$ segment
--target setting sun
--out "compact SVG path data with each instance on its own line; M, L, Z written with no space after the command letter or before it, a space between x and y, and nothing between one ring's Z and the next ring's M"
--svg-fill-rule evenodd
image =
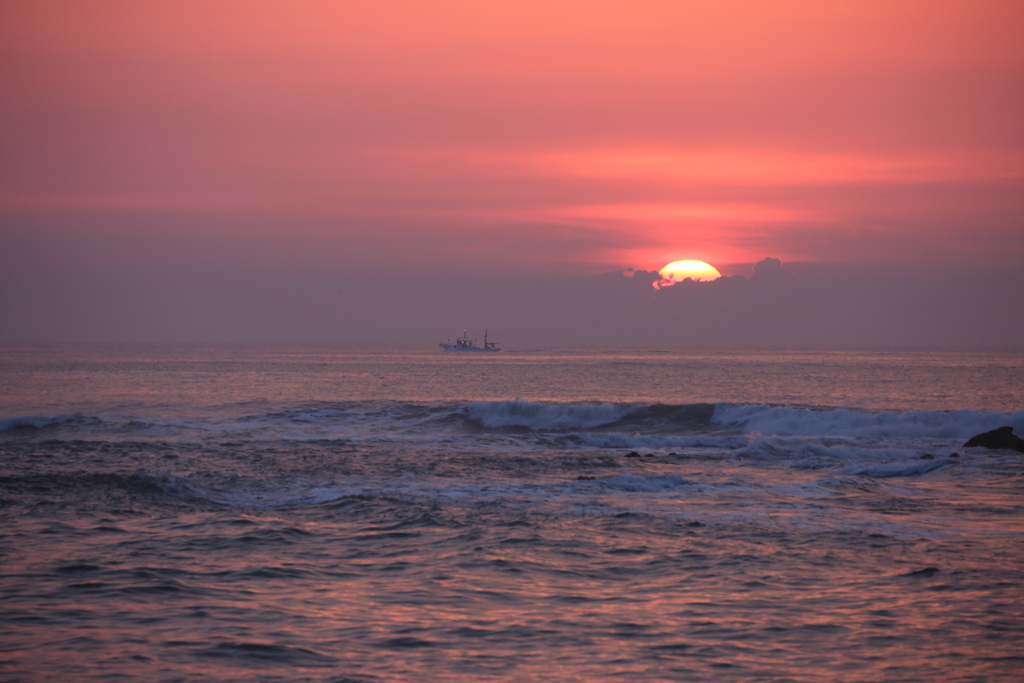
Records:
M662 279L654 284L655 289L673 285L688 278L697 281L712 281L722 276L716 268L705 262L697 260L678 260L670 263L660 269L659 274Z

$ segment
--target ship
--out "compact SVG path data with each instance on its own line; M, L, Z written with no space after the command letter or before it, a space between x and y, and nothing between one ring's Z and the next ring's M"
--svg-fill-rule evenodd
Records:
M494 342L489 342L487 330L485 330L483 346L476 346L475 340L468 338L466 330L464 330L462 337L455 339L454 343L442 343L438 344L446 351L461 352L496 352L501 351Z

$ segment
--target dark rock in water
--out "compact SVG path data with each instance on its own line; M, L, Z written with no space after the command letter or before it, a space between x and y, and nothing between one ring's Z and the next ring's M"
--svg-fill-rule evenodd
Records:
M939 572L938 567L931 566L909 572L902 575L908 577L930 577Z
M580 475L576 478L579 480L594 480L597 478L594 476L584 475Z
M968 440L964 445L965 448L972 447L983 447L991 449L1012 449L1020 452L1024 452L1024 440L1014 435L1012 426L1004 426L991 431L979 434Z
M642 457L639 453L635 451L632 451L628 453L623 457L629 458L633 458Z
M954 452L955 453L952 453L947 457L952 458L958 458L960 457L958 453Z
M920 459L925 460L933 460L935 456L931 454L924 454L920 455Z

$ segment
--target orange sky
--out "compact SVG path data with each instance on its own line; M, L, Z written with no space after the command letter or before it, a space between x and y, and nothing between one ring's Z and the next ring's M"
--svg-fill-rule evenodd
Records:
M366 267L600 271L618 267L657 268L672 260L694 258L717 264L752 262L769 255L788 261L991 264L1021 262L1024 252L1024 4L1012 2L875 1L551 2L122 1L56 2L33 0L0 6L1 117L0 230L8 246L44 239L67 247L66 258L92 258L80 245L99 242L168 245L159 258L188 259L189 245L204 244L206 259Z

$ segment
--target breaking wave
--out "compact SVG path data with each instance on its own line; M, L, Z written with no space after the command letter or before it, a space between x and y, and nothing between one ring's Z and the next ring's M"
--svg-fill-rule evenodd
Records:
M473 403L466 407L465 412L469 419L487 428L496 429L513 427L537 431L562 431L604 429L675 434L706 432L711 425L710 421L715 409L712 404L686 404L682 405L602 403L598 404L556 404L515 400Z
M1013 413L962 411L862 412L844 408L830 409L732 404L698 404L552 403L517 400L459 403L363 405L318 404L261 414L209 414L204 416L66 415L30 415L0 419L0 435L12 439L56 438L127 443L133 441L184 443L194 441L218 443L227 440L249 443L279 441L328 441L332 443L409 443L423 448L442 441L452 448L475 444L478 430L507 432L501 437L534 449L552 446L637 450L715 449L734 452L737 458L761 459L773 456L772 449L780 449L792 455L852 460L867 456L914 457L913 448L929 448L928 441L942 441L944 446L957 446L976 434L1007 425L1024 435L1024 410Z
M609 403L590 405L552 404L517 400L513 401L480 402L469 405L466 409L467 416L488 428L524 427L533 430L551 430L560 431L578 429L586 429L614 423L637 409L633 406Z
M34 430L65 423L81 419L79 415L32 415L0 419L0 433L22 430Z
M1003 425L1011 425L1019 432L1024 432L1024 410L1013 413L980 413L968 410L949 412L927 411L909 411L903 414L887 412L865 413L845 409L817 410L803 408L750 405L718 404L712 421L721 428L753 432L768 436L840 436L863 437L967 439L977 433L991 430Z
M773 437L834 437L841 438L965 440L978 433L1009 424L1019 433L1024 433L1024 411L983 413L967 410L951 412L930 411L890 412L861 412L845 408L823 409L723 403L678 405L644 404L554 404L518 400L473 403L465 407L464 414L471 422L488 429L520 429L526 431L575 433L582 444L610 448L661 448L684 447L739 448L746 444L741 435Z

